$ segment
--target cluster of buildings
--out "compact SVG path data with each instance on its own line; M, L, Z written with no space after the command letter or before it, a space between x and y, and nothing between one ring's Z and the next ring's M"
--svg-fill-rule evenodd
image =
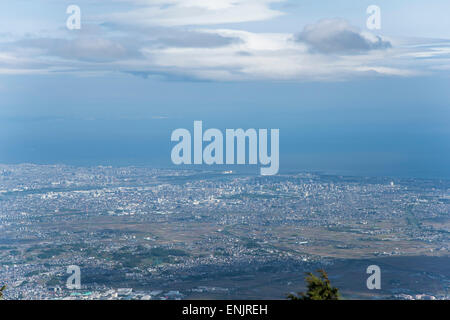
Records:
M152 169L141 167L74 167L59 165L47 166L26 164L22 165L0 165L0 283L9 283L8 295L12 298L37 299L56 298L79 299L181 299L188 292L205 292L205 288L145 291L120 289L125 284L148 283L149 287L168 280L174 281L197 274L205 274L201 266L213 266L227 270L231 265L291 261L298 263L327 263L328 259L312 252L321 247L331 246L338 251L369 247L359 239L373 239L381 241L415 241L434 254L447 255L450 249L448 216L450 203L449 182L445 181L344 177L310 173L301 173L268 177L227 172L161 169ZM64 288L65 266L76 264L93 271L84 291L68 293ZM354 235L355 243L339 243L335 240L314 239L296 231L308 229ZM370 254L377 256L406 254L403 247L386 250L371 250ZM104 270L121 270L116 274L110 275ZM112 278L117 279L117 283L108 283Z

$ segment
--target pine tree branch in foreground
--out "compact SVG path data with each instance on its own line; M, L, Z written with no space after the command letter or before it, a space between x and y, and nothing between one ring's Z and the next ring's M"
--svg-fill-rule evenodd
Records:
M5 285L1 287L0 290L0 300L4 299L3 298L3 292L5 291L6 287L6 285Z
M305 282L306 280L308 290L305 295L303 292L299 292L298 295L290 294L286 297L291 300L339 300L340 296L339 289L332 286L329 279L327 273L321 269L316 272L320 275L317 276L310 272L306 273Z

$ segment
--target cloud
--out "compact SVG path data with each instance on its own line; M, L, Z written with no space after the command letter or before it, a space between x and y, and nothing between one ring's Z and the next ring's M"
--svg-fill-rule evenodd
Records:
M377 50L391 48L392 46L390 42L384 40L379 36L365 35L349 25L346 21L337 19L331 20L322 20L315 24L306 25L302 32L295 36L295 41L307 44L313 52L317 52L327 54L358 54L365 53L372 50Z
M85 18L91 23L84 23L80 31L69 31L62 28L57 30L23 35L18 39L12 40L11 36L0 38L0 74L69 73L79 75L105 74L119 72L146 78L155 77L173 81L261 81L270 80L293 81L339 81L359 77L379 75L404 77L448 68L448 47L442 43L428 42L423 46L423 40L405 42L395 38L386 39L367 33L360 32L343 20L324 20L307 26L298 34L276 32L252 32L244 30L246 25L226 29L209 26L186 26L192 8L206 12L212 23L219 23L211 15L219 15L225 20L219 13L243 9L247 5L271 10L270 5L276 1L264 0L226 0L215 1L177 0L117 0L129 4L123 14L128 14L130 7L141 6L159 11L163 20L171 16L175 10L188 11L184 21L175 26L152 22L147 24L135 20L125 23L108 15L94 24L94 19ZM245 21L251 21L256 17L251 11Z
M155 43L171 47L179 47L202 48L207 48L220 47L227 46L240 41L240 39L236 37L228 37L212 33L207 32L191 31L182 30L177 32L172 31L165 35L162 35L156 39Z
M142 48L142 54L152 60L153 64L158 67L158 74L170 73L172 79L174 74L178 77L190 77L194 79L222 81L273 80L297 80L302 81L343 80L351 77L378 74L402 76L410 75L413 73L391 60L393 53L382 50L373 50L357 56L339 55L324 55L311 52L308 45L291 41L293 35L281 33L256 33L239 30L221 29L210 31L226 37L236 37L242 40L221 48Z
M74 39L40 38L23 40L16 43L17 46L39 49L40 51L40 55L55 56L70 60L76 60L96 62L106 62L119 60L130 56L132 53L121 44L108 39L97 37L78 37Z
M102 63L102 69L109 63L116 63L124 67L127 63L137 65L144 63L150 65L142 55L142 50L161 50L171 48L214 48L225 47L241 41L237 36L226 36L203 30L194 30L175 28L158 27L148 28L121 28L115 25L103 26L103 29L89 26L81 32L61 34L57 37L32 37L28 36L18 41L0 43L0 50L11 53L7 57L4 53L3 62L7 65L17 64L16 61L23 61L27 59L14 59L10 57L19 57L28 58L37 62L49 61L52 57L60 59L55 61L55 65L61 65L65 62L72 67L78 62L78 68L83 69L86 65L81 63L90 63L89 69L95 68L95 63ZM141 73L137 70L131 73L137 75L148 74L148 72ZM155 69L159 69L156 65L150 64ZM116 32L119 31L126 34L121 35ZM0 54L0 65L2 65L1 56ZM133 33L133 37L126 36ZM155 70L155 75L160 71Z
M138 9L134 9L123 12L112 13L101 17L106 20L126 24L148 26L185 26L212 25L232 23L238 23L254 21L260 21L274 18L283 15L283 12L271 8L272 3L283 2L286 0L215 0L211 1L199 0L121 0L123 1L141 5Z

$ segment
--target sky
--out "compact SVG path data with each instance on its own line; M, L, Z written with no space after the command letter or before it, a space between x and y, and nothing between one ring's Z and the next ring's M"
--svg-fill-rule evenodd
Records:
M449 129L450 3L443 1L373 1L325 0L321 1L245 0L113 0L33 1L0 2L0 163L45 163L137 165L170 166L170 132L179 127L191 129L194 120L203 120L205 127L230 128L280 128L280 172L291 170L319 170L352 174L450 178ZM81 30L68 30L66 25L68 5L78 5L81 10ZM366 25L368 5L377 5L381 10L381 29L369 30Z

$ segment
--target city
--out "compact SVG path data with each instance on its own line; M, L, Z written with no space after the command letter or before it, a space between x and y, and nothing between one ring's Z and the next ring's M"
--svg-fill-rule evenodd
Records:
M162 169L139 167L75 167L63 165L0 165L0 284L7 284L6 299L285 299L287 294L303 290L303 273L324 267L346 298L429 299L448 299L450 284L449 264L450 236L450 184L449 180L401 179L339 176L315 172L301 172L267 177L229 171ZM376 263L383 273L381 290L367 290L365 283L367 266ZM67 268L72 264L81 268L81 289L66 288Z

